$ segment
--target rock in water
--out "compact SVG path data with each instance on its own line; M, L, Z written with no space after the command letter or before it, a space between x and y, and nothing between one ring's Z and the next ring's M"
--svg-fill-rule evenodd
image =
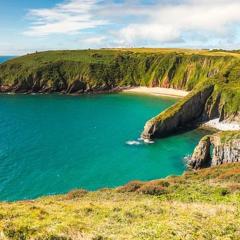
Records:
M202 138L199 143L196 147L191 157L188 161L188 167L194 169L198 169L202 168L207 167L211 164L211 158L210 151L211 143L210 138L211 137L207 136L203 138Z
M199 144L196 147L192 155L188 160L187 164L189 168L194 169L198 169L210 166L215 166L220 165L225 163L229 163L240 162L240 135L239 131L229 131L227 132L221 132L210 136L206 136L200 140ZM212 154L210 153L212 148Z

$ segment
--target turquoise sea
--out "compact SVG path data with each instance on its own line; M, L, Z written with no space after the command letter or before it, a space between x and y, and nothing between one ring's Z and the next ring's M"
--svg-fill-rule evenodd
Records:
M13 56L0 56L0 63L2 63L15 57Z
M63 193L75 188L85 188L91 190L122 185L132 180L149 180L182 173L185 168L183 158L193 150L195 145L204 133L200 131L193 131L159 140L152 144L145 144L138 140L144 125L147 120L177 101L173 99L125 94L82 96L44 95L0 95L0 200L10 200L34 198L42 195Z

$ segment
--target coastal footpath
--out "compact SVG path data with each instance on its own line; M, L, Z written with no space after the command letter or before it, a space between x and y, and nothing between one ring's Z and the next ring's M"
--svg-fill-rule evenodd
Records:
M146 49L112 49L69 51L50 51L31 54L13 59L0 65L0 93L46 93L79 94L107 93L125 90L130 91L136 87L141 87L136 90L142 92L144 87L168 89L168 92L181 90L183 98L174 105L147 122L142 133L142 138L148 140L165 137L190 127L196 127L200 124L217 121L216 126L230 126L226 130L240 130L240 52L236 51L173 49Z

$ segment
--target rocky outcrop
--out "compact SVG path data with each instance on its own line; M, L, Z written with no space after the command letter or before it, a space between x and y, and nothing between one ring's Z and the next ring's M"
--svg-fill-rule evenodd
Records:
M203 88L202 89L192 93L181 101L172 107L163 112L156 117L148 121L145 126L142 135L143 139L150 139L163 137L167 135L172 133L182 127L186 127L186 124L192 123L197 120L201 117L204 111L207 100L211 95L214 88L213 84L208 86Z
M66 91L68 93L77 93L75 92L83 93L86 88L86 84L83 82L79 80L74 81L72 84L69 85Z
M221 139L222 138L218 135L214 135L216 136L212 137L211 143L213 146L213 150L211 162L211 166L214 166L226 163L240 162L240 139L232 139L226 142L222 142Z
M8 92L12 90L11 86L5 85L0 85L0 94L2 92L3 93Z
M209 136L205 136L207 137L202 138L199 143L196 147L191 158L188 162L188 164L189 168L196 169L207 167L210 165L211 161L210 149L211 145L210 137Z
M192 155L187 162L188 167L192 169L198 169L211 166L215 166L220 165L225 163L229 163L240 162L240 131L233 131L231 132L223 132L215 134L210 136L206 136L200 140L199 144L196 147Z

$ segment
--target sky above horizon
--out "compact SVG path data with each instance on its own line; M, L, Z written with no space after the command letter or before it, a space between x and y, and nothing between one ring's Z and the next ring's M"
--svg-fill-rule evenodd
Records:
M27 0L0 0L0 28L1 32L0 43L0 55L20 55L31 52L48 50L67 49L103 48L118 47L170 47L193 48L211 48L240 49L240 0L136 0L130 0L128 1L120 0L45 0L37 1Z

